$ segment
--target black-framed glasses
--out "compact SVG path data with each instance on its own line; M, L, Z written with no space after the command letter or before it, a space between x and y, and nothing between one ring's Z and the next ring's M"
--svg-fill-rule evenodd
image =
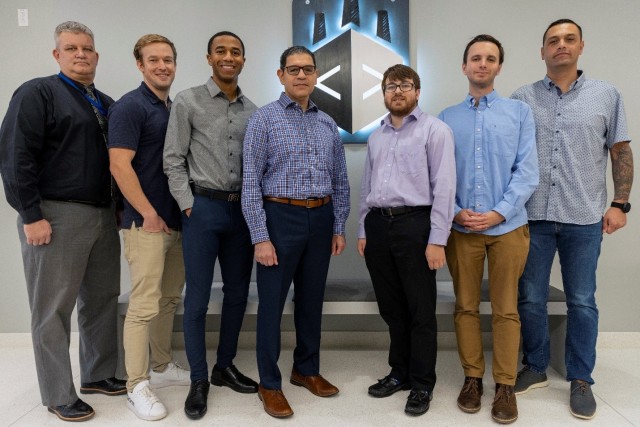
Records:
M414 88L414 84L412 83L404 82L400 84L398 84L392 83L385 85L385 92L389 93L393 93L396 92L397 88L400 88L401 92L407 92L413 89Z
M291 66L285 66L284 68L289 75L296 76L299 74L300 70L302 70L305 75L311 75L316 71L316 67L314 65L298 66L293 65Z

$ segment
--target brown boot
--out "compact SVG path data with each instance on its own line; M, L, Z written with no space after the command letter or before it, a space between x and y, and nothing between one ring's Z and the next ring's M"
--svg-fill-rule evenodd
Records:
M464 412L469 413L475 413L479 411L481 407L481 398L483 391L482 378L472 377L465 377L465 382L457 400L458 407Z
M498 383L496 386L496 392L493 403L491 413L493 420L501 424L508 424L517 420L518 415L516 397L514 390L514 386Z

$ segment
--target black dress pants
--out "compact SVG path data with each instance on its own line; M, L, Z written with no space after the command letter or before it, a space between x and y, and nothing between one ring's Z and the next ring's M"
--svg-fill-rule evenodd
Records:
M364 255L377 299L380 314L389 327L390 341L389 358L388 362L391 367L391 376L401 381L409 381L413 389L433 391L436 380L435 366L437 351L437 323L435 313L437 292L436 285L436 271L429 269L425 253L430 231L430 210L420 210L397 216L384 216L379 212L372 211L365 217L366 246Z

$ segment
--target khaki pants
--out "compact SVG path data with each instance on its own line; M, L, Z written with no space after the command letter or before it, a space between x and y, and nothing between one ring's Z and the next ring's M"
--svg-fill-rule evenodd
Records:
M492 310L493 354L493 377L496 383L515 385L520 337L520 322L517 308L518 288L518 281L523 271L529 250L529 230L527 224L503 235L493 236L471 233L461 233L453 229L446 248L447 263L453 279L456 301L454 317L459 356L466 376L482 378L485 370L485 365L482 346L479 308L485 256L488 260L489 291Z
M150 233L134 226L130 229L123 231L125 250L125 256L129 264L132 286L127 314L124 325L123 340L125 352L125 364L128 377L127 387L130 392L139 382L149 379L149 367L157 371L162 371L171 360L171 339L175 309L180 300L185 279L181 232L173 230L171 235L164 233Z

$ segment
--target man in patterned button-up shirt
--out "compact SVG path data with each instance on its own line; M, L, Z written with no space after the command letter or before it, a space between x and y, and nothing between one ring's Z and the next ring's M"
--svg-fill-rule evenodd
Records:
M339 255L345 247L345 224L349 211L349 188L344 150L335 122L309 99L317 80L315 57L307 48L296 46L283 52L277 73L285 89L280 99L257 110L249 122L244 142L244 176L242 192L242 207L255 249L259 303L257 323L257 355L260 380L259 394L266 412L275 417L285 417L294 414L281 391L281 375L277 365L280 349L280 321L288 290L293 279L295 290L295 319L297 340L291 382L307 388L316 395L323 397L338 393L338 389L319 375L319 354L321 319L325 284L331 255Z
M540 185L526 204L530 226L530 250L526 267L519 284L519 310L523 338L524 368L518 375L515 388L516 395L548 384L545 372L549 362L550 352L546 305L549 291L550 270L557 250L559 256L568 309L566 352L567 381L571 381L571 413L576 417L589 419L595 415L596 405L590 386L594 382L591 376L595 363L595 351L598 328L598 311L595 300L596 270L603 233L611 234L626 224L626 215L630 208L628 201L633 177L633 162L622 97L612 85L604 81L588 79L577 64L584 47L581 27L567 18L551 23L543 35L541 54L548 70L544 79L519 89L511 96L529 104L534 114L540 174ZM610 208L605 211L607 198L606 173L608 154L611 158L615 194Z

